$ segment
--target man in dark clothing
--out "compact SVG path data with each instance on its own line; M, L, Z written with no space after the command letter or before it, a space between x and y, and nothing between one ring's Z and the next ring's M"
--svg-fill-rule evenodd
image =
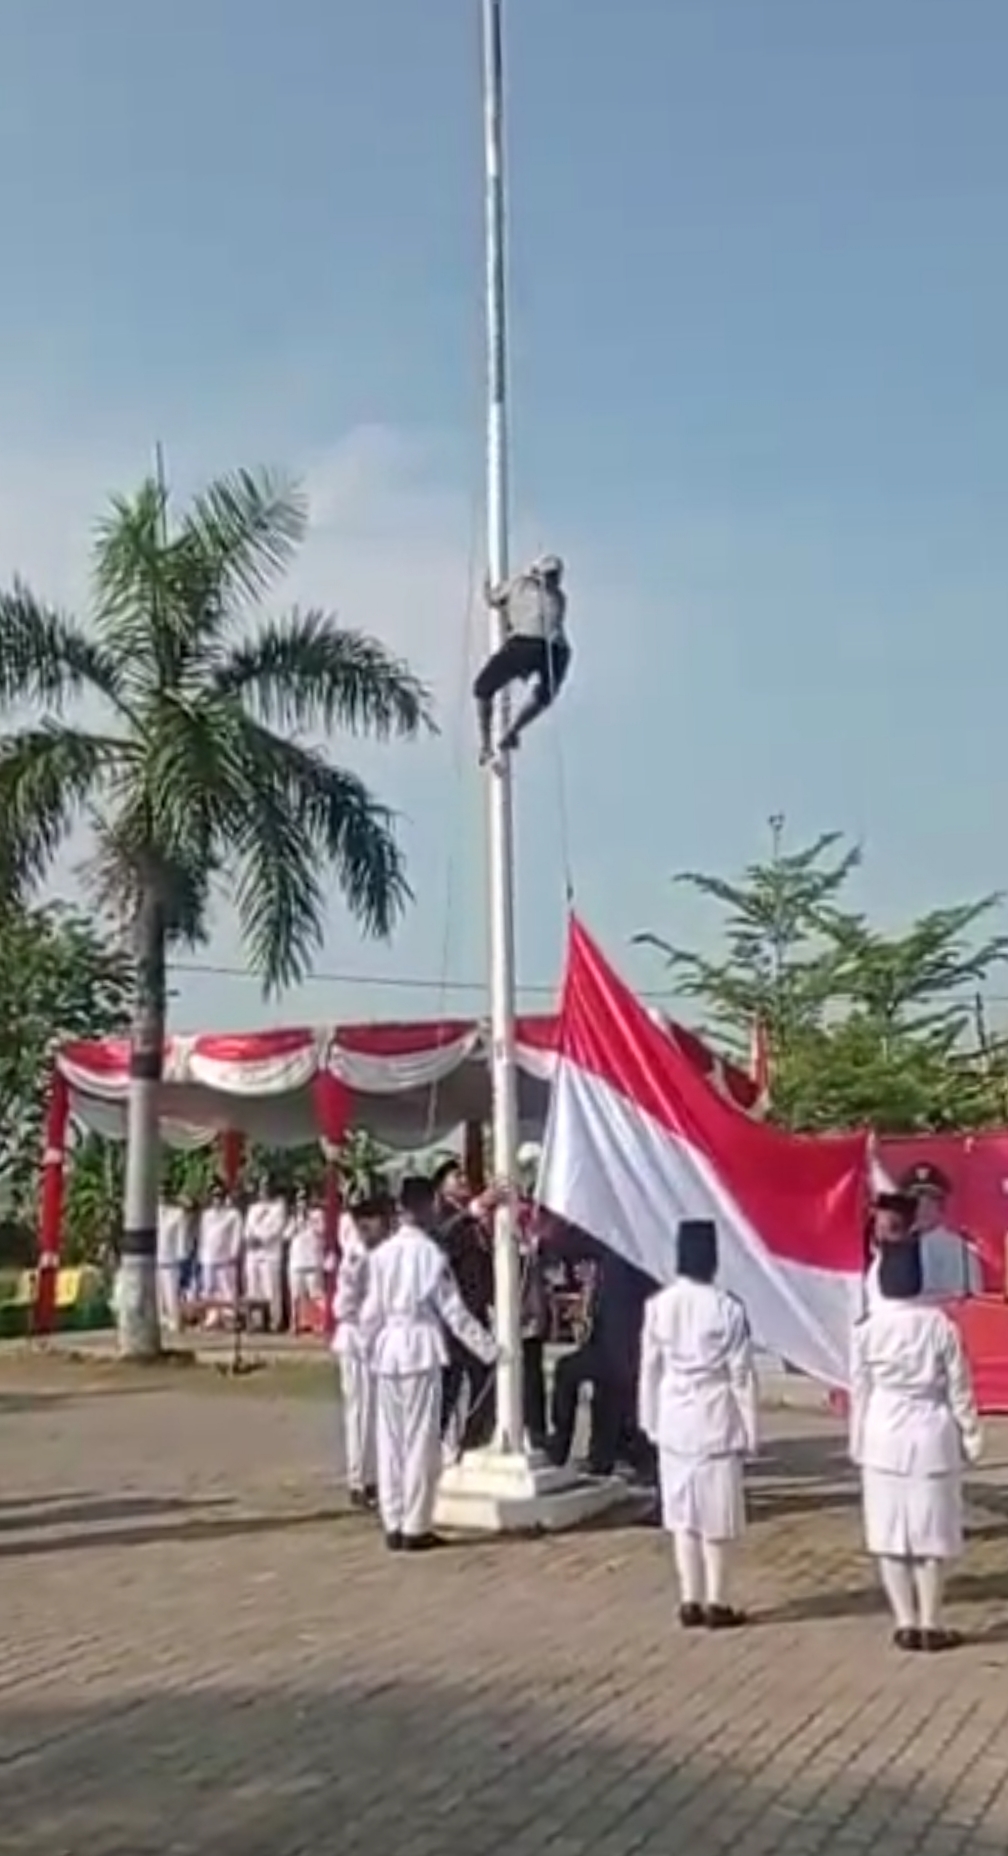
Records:
M586 1233L570 1231L549 1240L549 1249L593 1263L596 1270L588 1338L583 1345L559 1362L554 1379L552 1425L549 1454L556 1463L567 1462L572 1447L580 1388L586 1382L592 1386L592 1408L588 1463L591 1474L611 1475L620 1457L648 1481L654 1478L654 1454L636 1423L636 1394L644 1305L658 1285L643 1272Z
M433 1175L437 1206L436 1237L444 1248L466 1308L484 1327L493 1327L494 1272L492 1250L481 1222L471 1212L471 1195L461 1166L454 1160L446 1162ZM446 1337L450 1360L442 1379L441 1438L449 1431L464 1385L468 1390L468 1407L461 1444L462 1451L483 1447L492 1440L496 1421L495 1369L478 1360L451 1335Z

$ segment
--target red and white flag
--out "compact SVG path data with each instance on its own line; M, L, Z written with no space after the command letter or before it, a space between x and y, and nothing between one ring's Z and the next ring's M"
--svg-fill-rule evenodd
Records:
M551 1211L592 1234L661 1282L674 1277L676 1224L684 1217L711 1217L717 1224L720 1249L719 1281L745 1302L756 1343L831 1386L847 1384L851 1326L863 1305L863 1220L868 1191L869 1159L866 1135L818 1138L796 1136L740 1113L699 1075L614 973L578 922L571 922L556 1068L538 1196Z

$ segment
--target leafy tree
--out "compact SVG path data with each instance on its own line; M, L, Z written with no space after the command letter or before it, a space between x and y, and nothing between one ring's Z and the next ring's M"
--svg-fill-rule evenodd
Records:
M0 709L6 710L11 730L0 744L0 881L15 894L42 876L74 822L85 819L96 834L98 888L128 929L135 978L124 1209L120 1346L134 1358L156 1353L159 1346L154 1271L158 1170L157 1102L166 1017L166 956L172 941L195 942L205 933L212 892L223 886L235 904L251 965L271 992L305 975L325 931L325 874L334 872L350 912L366 933L387 938L410 897L394 817L356 775L334 762L316 740L344 733L411 739L432 726L428 692L410 670L374 639L341 628L321 609L263 618L260 603L290 562L306 530L307 507L296 489L267 475L242 472L216 480L175 519L163 484L150 479L133 496L115 499L95 534L90 625L48 607L20 581L0 597ZM25 709L46 719L17 726Z
M842 833L826 832L798 851L783 853L780 840L782 821L774 819L774 853L768 861L751 863L736 881L691 871L679 874L674 880L717 904L723 913L722 954L705 955L650 932L634 936L635 944L651 946L662 953L682 995L700 1001L713 1029L738 1051L747 1051L755 1024L762 1024L774 1056L802 1031L818 1027L835 993L842 956L835 941L836 900L862 859L859 847L842 848Z
M637 939L662 949L683 993L701 1003L713 1033L744 1049L757 1022L767 1034L772 1076L772 1114L789 1126L812 1130L870 1124L882 1133L982 1126L1005 1118L1005 1069L997 1046L977 1050L971 1036L975 989L1008 954L1008 936L984 931L999 897L928 912L901 934L883 934L858 913L842 907L845 886L861 855L831 832L796 852L784 853L776 820L772 856L768 863L751 865L737 882L691 873L680 879L721 905L725 912L722 955L705 955L678 948L651 934Z
M34 1221L52 1052L57 1044L67 1039L100 1037L127 1029L132 991L131 965L124 952L99 933L90 917L66 905L30 909L12 905L0 910L0 1186L14 1215Z

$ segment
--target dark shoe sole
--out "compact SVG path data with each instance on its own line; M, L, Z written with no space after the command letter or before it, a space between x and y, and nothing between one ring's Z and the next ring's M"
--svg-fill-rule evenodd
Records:
M915 1628L899 1629L894 1633L893 1640L894 1646L902 1652L918 1652L923 1648L921 1632Z
M711 1606L706 1609L705 1622L707 1629L713 1631L724 1631L743 1627L747 1621L746 1614L727 1606Z
M963 1640L961 1634L953 1630L928 1630L920 1632L920 1646L923 1652L932 1654L945 1652L961 1647Z
M388 1550L394 1552L403 1551L405 1543L402 1535L398 1533L391 1533L386 1535L385 1539L385 1543Z
M705 1610L701 1605L688 1605L680 1606L679 1619L681 1627L685 1629L697 1629L704 1628L707 1622Z

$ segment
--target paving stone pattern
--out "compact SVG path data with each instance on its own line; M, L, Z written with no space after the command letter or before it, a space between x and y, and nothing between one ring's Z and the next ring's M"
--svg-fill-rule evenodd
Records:
M712 1639L678 1634L668 1547L658 1532L628 1525L548 1541L467 1543L415 1561L387 1558L370 1524L344 1512L335 1485L335 1412L324 1403L243 1392L0 1388L0 1572L0 1853L4 1856L294 1856L322 1850L353 1856L749 1856L1004 1854L1008 1847L1008 1487L1008 1436L992 1439L993 1465L971 1492L972 1547L956 1585L954 1618L973 1638L960 1654L927 1660L895 1654L859 1541L857 1504L836 1430L820 1416L778 1413L752 1492L752 1525L738 1569L737 1594L755 1613L746 1633Z

